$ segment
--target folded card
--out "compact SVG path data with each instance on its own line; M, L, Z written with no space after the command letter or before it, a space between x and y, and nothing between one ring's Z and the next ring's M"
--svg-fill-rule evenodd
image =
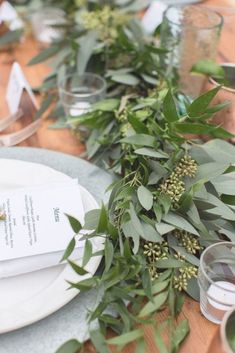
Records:
M161 24L163 18L163 14L166 9L167 9L167 5L163 2L165 1L154 0L156 1L152 1L151 4L145 13L142 19L142 25L146 32L151 34L154 33L155 29Z
M22 28L23 28L24 24L22 20L19 17L16 10L15 9L8 1L4 1L0 6L0 24L1 22L5 22L9 23L9 26L10 30L16 30Z
M20 66L17 62L15 62L12 67L7 88L6 98L11 114L13 114L17 112L19 108L22 95L24 91L25 90L28 94L30 98L36 109L38 109L38 106L33 91L22 70Z
M82 223L84 222L84 211L79 186L70 183L68 184L51 184L50 186L32 187L17 189L0 193L0 205L4 212L6 217L5 221L0 222L0 262L10 260L32 256L57 252L65 250L74 233L70 225L66 213L76 218ZM78 246L82 243L78 241Z

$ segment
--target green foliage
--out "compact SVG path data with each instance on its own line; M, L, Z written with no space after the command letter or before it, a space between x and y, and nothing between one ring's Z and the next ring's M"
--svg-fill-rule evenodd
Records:
M200 255L205 246L221 239L235 239L235 233L233 228L235 213L232 207L234 192L231 162L234 158L234 147L225 142L219 140L218 144L212 141L202 145L199 140L192 141L179 131L179 123L189 127L200 122L203 128L200 132L214 131L215 127L205 120L205 111L212 110L211 101L218 90L214 90L202 95L189 105L184 113L179 111L177 97L164 87L154 92L153 96L144 98L130 97L120 100L106 100L93 107L93 111L82 117L82 123L92 128L92 133L87 142L87 153L103 163L119 177L109 188L110 198L107 206L102 205L101 209L90 211L85 218L85 228L92 232L83 236L87 243L91 236L105 236L103 271L100 275L71 284L72 287L85 291L95 288L102 293L102 298L89 316L91 321L98 319L100 327L92 339L99 353L107 350L107 344L114 344L122 347L132 341L137 341L137 351L143 347L143 331L135 326L140 323L153 325L156 346L163 351L177 352L189 329L187 321L176 323L175 319L181 311L184 299L181 293L185 291L194 298L198 300L198 287L196 279ZM162 325L156 325L155 314L167 306L170 310L170 318ZM104 339L107 328L111 328L119 335L107 341ZM90 244L86 243L84 255L86 264L92 256ZM171 340L165 345L162 335L166 329L171 330ZM106 309L110 306L117 311L119 317L113 317L107 314ZM94 153L94 142L97 148ZM128 301L129 309L125 308ZM76 271L80 274L80 268Z
M76 353L82 348L82 344L76 340L74 339L72 339L61 346L56 352L57 353Z
M205 75L219 79L223 79L225 75L225 73L222 67L218 64L212 60L202 60L193 65L193 66L191 70L192 73Z
M19 42L22 36L24 30L18 29L16 30L9 31L4 34L0 36L0 47L4 47L4 46L12 44L16 42Z
M143 331L137 328L137 324L150 324L154 328L156 345L161 352L177 352L189 329L187 320L177 323L176 319L183 305L183 291L197 299L198 293L196 278L200 255L205 246L221 239L235 239L235 232L233 228L235 213L233 207L235 194L231 174L234 170L230 167L234 159L234 148L224 142L203 144L198 140L189 140L187 134L197 134L229 139L232 135L220 127L213 125L210 120L214 113L225 107L227 103L211 106L219 87L202 95L191 102L165 79L165 74L161 69L161 58L167 51L156 47L153 39L144 36L137 20L128 15L141 6L143 1L100 1L78 0L71 5L64 0L61 6L67 11L69 20L65 28L65 36L31 60L30 65L52 58L53 73L42 84L41 91L51 92L52 102L56 97L56 84L67 73L93 71L107 80L107 99L93 105L89 113L68 120L76 132L82 124L91 131L86 143L88 158L112 171L118 178L110 187L110 198L107 206L103 205L100 210L92 210L86 214L84 229L91 231L83 235L85 245L82 268L69 260L72 267L80 276L86 275L85 267L93 256L97 256L92 249L90 238L96 236L104 238L104 260L100 274L70 284L72 288L85 292L95 288L102 296L88 317L90 321L98 320L98 330L90 332L92 342L98 352L108 352L108 344L115 344L121 348L132 341L137 341L137 352L144 348ZM168 320L161 325L156 322L155 315L167 305L170 312ZM64 254L63 260L69 258L76 244L76 234ZM68 218L75 234L80 233L81 225L73 217ZM208 72L210 68L215 72L219 68L200 64L194 70ZM162 336L164 330L171 331L171 340L165 345ZM108 327L119 335L107 341L105 339ZM119 314L115 318L106 311L109 306ZM50 101L48 97L42 112L48 107Z

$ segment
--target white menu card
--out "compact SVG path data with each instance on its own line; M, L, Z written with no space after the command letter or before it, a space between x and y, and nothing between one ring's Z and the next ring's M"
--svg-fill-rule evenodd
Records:
M8 191L0 193L0 206L5 213L6 217L5 221L0 222L0 261L2 261L55 252L65 250L74 233L70 225L66 213L78 219L82 224L84 221L84 211L79 186L71 183L69 184L58 184L36 187L30 187Z

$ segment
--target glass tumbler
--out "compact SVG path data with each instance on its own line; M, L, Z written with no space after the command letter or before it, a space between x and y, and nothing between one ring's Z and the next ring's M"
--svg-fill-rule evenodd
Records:
M234 305L233 309L225 314L220 328L220 335L222 343L223 353L234 353L235 351L235 307Z
M178 74L180 87L184 93L193 98L200 94L204 80L201 76L191 75L190 72L193 65L200 60L212 60L216 58L217 48L222 25L223 23L223 17L216 12L204 7L190 5L186 6L170 6L165 12L163 19L161 30L161 46L169 50L168 54L166 54L163 60L163 66L165 67L168 77L172 77L174 73Z
M235 243L231 242L221 242L212 245L205 249L201 256L198 277L198 282L200 289L200 307L201 311L206 318L211 321L218 324L222 321L224 314L232 308L235 304Z
M95 74L91 73L85 73L81 75L75 74L71 74L64 77L59 83L59 96L67 118L69 123L73 124L75 117L78 117L78 123L79 121L79 116L80 116L90 111L93 104L104 99L106 95L106 81L101 77Z
M235 61L234 46L230 44L233 43L234 39L233 34L235 31L235 1L232 7L232 3L231 1L231 6L221 7L223 6L213 7L209 7L218 13L223 16L223 27L220 38L218 50L219 51L218 55L221 62L228 62L235 63Z

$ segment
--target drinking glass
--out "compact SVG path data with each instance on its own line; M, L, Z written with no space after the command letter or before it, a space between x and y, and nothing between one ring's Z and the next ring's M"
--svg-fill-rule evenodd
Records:
M206 318L211 321L218 324L222 321L224 314L235 305L235 243L231 242L221 242L212 245L205 249L201 256L198 277L198 282L200 289L200 307L201 311Z
M168 54L166 54L163 60L163 66L165 67L167 76L170 77L175 73L175 69L179 77L179 83L182 91L193 98L200 93L204 80L201 76L190 75L190 72L193 65L197 62L205 59L207 60L216 58L217 48L220 33L223 22L222 16L216 12L204 7L189 5L187 6L171 6L165 11L161 28L161 46L169 50Z
M106 94L106 81L101 77L95 74L91 73L85 73L81 75L72 74L65 76L59 83L59 93L61 102L64 108L65 114L68 119L72 117L78 117L90 111L92 104L104 99Z
M223 7L224 6L212 7L210 8L212 9L218 13L223 16L223 27L221 33L218 49L219 52L218 55L221 62L228 62L235 63L235 57L233 49L234 47L229 43L233 43L234 38L235 26L235 4L234 2L234 6L229 6Z
M223 352L226 353L234 353L235 349L235 307L234 305L233 309L225 314L220 328L220 333L222 344Z

